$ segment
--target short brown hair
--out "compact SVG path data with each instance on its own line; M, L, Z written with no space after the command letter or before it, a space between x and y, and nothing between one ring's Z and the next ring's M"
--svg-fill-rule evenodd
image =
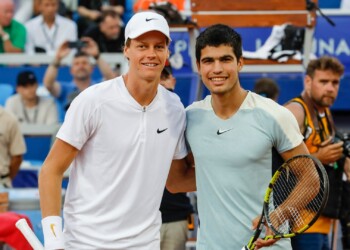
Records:
M319 58L314 60L311 60L308 65L306 71L306 75L311 76L309 77L313 78L316 70L326 71L329 70L339 75L340 76L342 76L344 72L344 66L337 58L329 56L323 56Z

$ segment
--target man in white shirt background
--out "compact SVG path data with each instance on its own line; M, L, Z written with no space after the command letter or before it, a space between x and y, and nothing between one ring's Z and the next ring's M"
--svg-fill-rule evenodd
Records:
M25 26L27 30L26 53L32 54L35 53L46 53L50 55L54 55L56 51L63 42L67 40L70 41L77 41L77 27L75 23L71 20L67 18L61 16L57 14L59 5L59 0L39 0L39 4L41 12L40 15L28 21Z

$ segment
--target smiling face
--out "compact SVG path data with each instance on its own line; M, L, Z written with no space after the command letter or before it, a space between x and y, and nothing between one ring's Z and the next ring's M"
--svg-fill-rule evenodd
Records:
M243 63L242 58L237 61L236 57L231 46L225 45L221 45L217 46L206 46L201 50L200 59L197 63L198 71L200 73L201 79L212 95L222 95L229 94L236 89L240 87L238 76L238 74L242 67Z
M130 39L130 43L127 43L124 49L124 54L129 61L129 75L135 79L143 80L149 82L155 82L159 83L160 76L161 72L164 67L167 58L169 54L167 43L167 39L165 35L158 31L152 31L144 34L134 39Z

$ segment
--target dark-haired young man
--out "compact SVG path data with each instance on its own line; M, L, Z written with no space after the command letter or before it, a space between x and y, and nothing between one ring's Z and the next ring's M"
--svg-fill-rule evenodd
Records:
M197 37L196 46L196 56L198 71L203 82L211 94L201 101L194 103L187 108L187 119L186 138L190 147L195 162L198 205L200 228L196 249L240 249L248 243L253 232L251 228L253 218L261 213L261 208L266 186L272 175L272 148L275 147L285 160L297 154L307 154L308 150L303 142L296 120L289 111L272 100L248 91L242 88L239 81L239 73L243 66L241 37L236 31L225 25L218 24L211 26L205 30ZM180 166L173 166L168 179L167 186L170 191L186 191L181 180L187 178L187 169ZM291 249L290 241L286 239L277 240L269 240L257 239L256 248L272 245L270 249ZM258 221L254 219L255 227Z

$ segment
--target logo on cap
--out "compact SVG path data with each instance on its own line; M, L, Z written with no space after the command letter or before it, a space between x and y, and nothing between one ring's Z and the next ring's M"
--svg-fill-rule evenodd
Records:
M148 22L152 20L157 20L157 18L146 18L146 20L145 18L146 22Z

